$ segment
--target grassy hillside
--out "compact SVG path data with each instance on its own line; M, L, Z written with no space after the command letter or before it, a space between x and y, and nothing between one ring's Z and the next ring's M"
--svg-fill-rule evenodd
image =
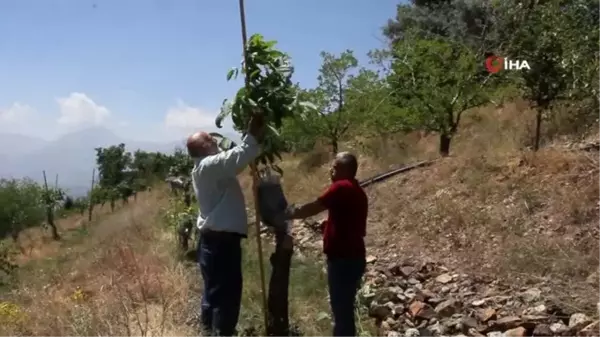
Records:
M499 108L489 107L470 112L454 143L454 155L425 168L420 168L366 188L371 202L367 243L370 265L361 294L360 325L361 335L392 335L414 329L431 334L458 334L469 319L477 318L470 335L523 328L525 333L568 330L569 323L580 331L596 317L598 285L598 154L580 150L578 145L598 141L598 134L590 134L586 140L563 139L534 154L522 146L530 134L524 123L533 113L518 102ZM100 210L95 221L87 226L77 215L60 221L59 227L65 238L58 243L50 240L47 233L36 227L21 234L20 249L14 259L20 266L0 295L0 333L22 335L195 335L201 283L196 266L177 257L173 228L164 215L178 210L177 201L169 201L168 191L162 188L140 194L137 201L114 212ZM307 335L327 335L331 330L325 278L320 251L320 236L308 227L315 219L295 223L296 250L290 289L291 320L297 332ZM437 137L415 133L378 141L347 143L342 147L360 154L360 179L404 164L437 156ZM284 187L291 202L306 202L317 196L327 186L328 153L316 150L311 153L284 158ZM253 236L245 244L243 307L238 328L240 333L253 334L262 331L260 288L255 241ZM240 177L251 210L250 179L245 172ZM265 245L265 262L273 247ZM435 317L425 315L430 306ZM437 308L444 303L454 309ZM401 296L388 297L401 289ZM537 322L526 321L535 315ZM509 324L502 320L519 319Z

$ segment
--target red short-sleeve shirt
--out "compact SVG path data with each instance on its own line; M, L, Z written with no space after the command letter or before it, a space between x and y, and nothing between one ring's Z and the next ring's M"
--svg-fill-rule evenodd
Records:
M356 258L364 257L366 253L364 238L366 234L366 227L368 208L368 199L366 194L355 179L349 180L344 179L334 182L318 199L321 204L328 210L328 217L325 224L323 241L324 247L324 253L330 257L351 258Z

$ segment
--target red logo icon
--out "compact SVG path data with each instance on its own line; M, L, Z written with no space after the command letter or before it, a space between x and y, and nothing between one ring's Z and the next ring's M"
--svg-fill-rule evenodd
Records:
M504 59L504 58L496 56L488 56L490 57L486 58L485 65L487 69L490 73L496 73L503 69Z

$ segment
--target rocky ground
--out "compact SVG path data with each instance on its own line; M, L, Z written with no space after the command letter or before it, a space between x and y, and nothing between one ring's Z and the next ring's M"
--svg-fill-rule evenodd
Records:
M490 337L515 336L599 336L599 320L594 320L583 313L565 313L573 311L564 310L549 297L551 290L544 282L528 288L515 289L497 280L458 273L434 262L428 261L401 260L392 256L372 256L367 257L368 269L359 297L361 304L368 308L369 315L375 319L380 329L381 335L388 336L485 336ZM299 255L317 252L321 249L319 223L303 221L295 223L294 230L295 244Z

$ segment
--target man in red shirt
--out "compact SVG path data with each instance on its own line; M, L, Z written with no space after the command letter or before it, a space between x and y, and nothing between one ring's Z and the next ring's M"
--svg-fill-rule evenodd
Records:
M324 252L327 257L327 268L330 299L334 322L333 336L356 336L356 332L354 312L354 303L356 294L366 267L366 252L364 240L368 209L368 198L356 179L356 175L358 166L356 157L348 152L344 152L337 155L330 170L330 174L332 183L325 193L312 202L298 207L292 207L286 211L286 217L292 219L301 219L313 216L328 209L328 217L324 226L323 246Z

